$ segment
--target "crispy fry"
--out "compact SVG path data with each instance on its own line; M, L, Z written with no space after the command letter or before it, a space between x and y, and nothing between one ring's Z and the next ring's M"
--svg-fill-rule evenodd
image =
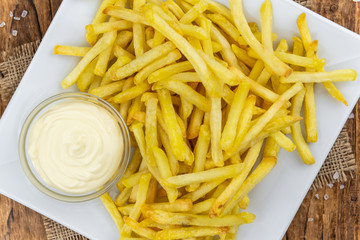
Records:
M212 169L205 171L174 176L166 179L165 182L167 185L179 188L183 186L184 186L197 183L214 181L218 179L225 179L230 178L238 174L243 168L243 164L239 162L239 164L232 165L219 168Z
M96 65L97 59L96 57L85 69L81 74L78 79L77 81L77 85L80 91L85 92L89 87L94 80L96 76L95 75L93 72L94 69Z
M53 49L53 53L57 55L64 55L75 56L79 56L83 57L91 48L87 47L79 47L71 46L59 45L55 45Z
M156 235L156 240L160 240L179 239L184 239L192 237L214 236L222 233L226 233L229 229L226 227L180 227L182 228L166 229L159 231Z
M125 205L125 204L128 200L130 196L132 189L133 188L124 188L121 192L117 197L115 201L115 205L117 206L121 206Z
M132 24L129 22L125 20L121 20L119 21L106 22L100 23L87 25L85 28L88 34L99 34L115 30L124 30L132 28Z
M278 131L278 132L271 134L270 137L273 138L278 145L283 148L289 152L291 152L295 150L296 149L296 145L284 134L282 132Z
M336 70L328 72L294 72L287 78L282 78L281 77L280 82L285 83L294 83L298 82L307 83L326 82L339 81L353 81L356 79L357 75L355 71L351 69L344 69L342 70Z
M297 123L293 124L291 128L292 130L292 134L294 142L297 148L297 150L302 159L305 164L312 164L316 163L310 151L308 146L305 141L302 134L300 124L298 121ZM294 116L300 116L300 113L306 90L304 89L298 93L292 100L291 113Z
M108 193L106 193L99 197L107 210L111 216L117 227L119 231L121 230L124 224L123 220L116 206Z
M125 223L132 231L141 236L145 237L149 239L154 239L156 236L156 232L153 230L149 228L141 227L139 223L138 222L133 220L132 218L128 217L125 216L124 219Z
M201 0L197 3L182 16L180 20L181 23L188 24L195 20L199 15L206 11L206 10L208 6L208 1L204 0Z
M169 65L153 72L149 75L148 80L149 83L153 83L167 78L178 73L179 73L191 70L193 69L193 67L190 62L186 61L183 62L175 63L171 65Z

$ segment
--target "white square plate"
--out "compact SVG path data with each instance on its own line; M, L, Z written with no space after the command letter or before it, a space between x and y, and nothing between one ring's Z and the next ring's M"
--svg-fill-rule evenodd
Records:
M20 166L18 154L18 136L25 118L36 105L46 98L64 91L60 86L60 82L75 65L78 60L76 57L56 56L52 53L53 46L57 44L86 46L84 26L91 22L100 1L76 0L64 0L48 30L33 60L15 93L0 122L0 193L5 195L74 230L92 239L119 239L119 234L114 224L99 199L88 202L75 204L61 202L50 198L38 191L27 179ZM241 226L238 237L246 240L269 239L281 239L302 201L340 131L359 97L360 91L360 80L353 82L335 84L347 98L350 106L346 107L332 98L319 83L316 87L316 101L319 139L317 143L309 145L316 160L316 164L312 166L305 166L296 153L280 152L277 167L256 188L250 195L251 202L248 211L256 214L257 218L253 224ZM296 19L300 13L306 12L309 25L313 38L319 40L319 56L327 59L327 70L346 68L353 68L360 74L360 36L345 29L289 0L273 0L274 20L274 30L280 38L285 38L290 40L293 35L298 35ZM244 0L245 9L249 21L255 21L259 24L259 11L262 0ZM224 0L219 1L228 6L228 2ZM66 91L76 91L75 87Z

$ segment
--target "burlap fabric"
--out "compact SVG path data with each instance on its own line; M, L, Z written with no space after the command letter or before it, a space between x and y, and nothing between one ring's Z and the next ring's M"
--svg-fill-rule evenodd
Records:
M352 151L347 130L343 129L326 159L311 188L313 190L319 189L336 182L342 183L347 181L349 177L352 178L354 170L356 169L355 157ZM0 64L0 97L3 107L5 107L10 99L28 66L40 42L40 41L25 44L7 53L3 52L2 57L5 61ZM46 233L49 240L82 240L86 238L67 228L43 216ZM306 6L310 2L299 0L298 2Z

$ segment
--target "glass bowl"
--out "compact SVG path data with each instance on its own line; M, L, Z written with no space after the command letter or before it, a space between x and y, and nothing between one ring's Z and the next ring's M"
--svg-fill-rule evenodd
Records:
M122 176L126 169L130 159L131 148L129 132L123 119L118 112L108 103L104 100L90 94L84 93L61 93L45 100L33 109L25 121L20 133L18 150L19 148L20 162L22 167L27 177L34 186L47 195L58 200L69 202L81 202L90 200L98 197L110 190ZM28 154L28 141L30 130L36 119L52 106L57 103L63 102L66 101L83 101L97 105L108 111L118 123L122 136L124 151L114 175L110 177L110 178L106 183L96 190L81 194L70 194L59 190L47 184L39 175L36 171Z

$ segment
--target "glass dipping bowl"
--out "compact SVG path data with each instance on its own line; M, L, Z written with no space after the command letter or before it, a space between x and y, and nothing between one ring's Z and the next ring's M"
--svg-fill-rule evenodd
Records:
M114 186L124 173L130 160L131 146L129 133L126 125L123 119L118 112L108 102L93 95L85 93L61 93L45 100L35 107L26 119L20 132L19 143L18 147L21 165L27 177L34 186L47 195L58 200L69 202L81 202L90 200L98 197L110 190ZM114 174L106 183L96 190L81 194L70 194L59 190L47 184L39 175L35 169L31 160L28 154L28 140L31 128L38 117L40 116L52 106L63 101L83 101L97 105L109 112L117 122L123 137L122 137L124 149L123 154L119 162L117 169Z

